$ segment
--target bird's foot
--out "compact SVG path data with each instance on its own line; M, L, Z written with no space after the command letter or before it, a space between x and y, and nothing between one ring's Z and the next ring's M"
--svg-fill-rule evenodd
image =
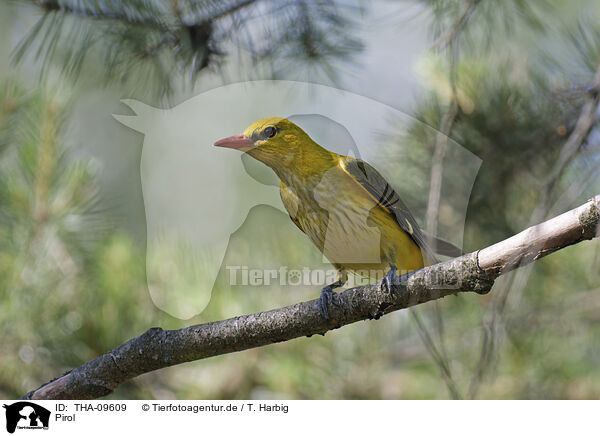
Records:
M394 288L401 287L405 287L408 281L408 279L414 272L410 272L402 275L398 275L397 268L393 265L391 265L389 270L384 277L383 282L388 292L391 293Z
M390 269L385 275L383 280L387 290L390 294L392 292L392 288L397 285L399 281L399 277L397 274L397 268L393 265L391 265Z
M343 285L344 284L340 280L332 284L326 286L322 288L321 294L319 298L319 310L322 316L327 320L329 319L328 307L330 303L334 302L334 298L338 295L332 290Z

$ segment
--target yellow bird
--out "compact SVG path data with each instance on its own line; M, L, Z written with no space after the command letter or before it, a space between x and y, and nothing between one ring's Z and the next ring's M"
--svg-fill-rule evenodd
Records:
M339 272L339 280L323 288L320 299L320 311L328 319L328 305L334 297L333 289L342 286L347 280L347 271L379 279L387 271L385 277L388 282L400 273L404 274L436 262L434 251L431 246L432 241L437 253L449 255L459 255L461 250L447 242L425 235L408 209L394 190L376 170L364 161L350 156L343 156L325 149L314 141L299 127L285 118L273 117L255 122L246 129L243 134L222 139L214 143L215 146L235 149L245 152L273 169L280 181L280 191L283 204L296 226L307 235Z

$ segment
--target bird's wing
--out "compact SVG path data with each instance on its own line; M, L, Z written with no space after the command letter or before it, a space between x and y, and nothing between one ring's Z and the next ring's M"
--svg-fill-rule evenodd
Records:
M345 171L355 179L376 201L381 206L392 214L400 228L408 234L424 253L432 262L436 262L436 257L432 248L429 236L426 236L407 207L387 181L371 166L362 160L351 157L347 157L344 162L345 164Z

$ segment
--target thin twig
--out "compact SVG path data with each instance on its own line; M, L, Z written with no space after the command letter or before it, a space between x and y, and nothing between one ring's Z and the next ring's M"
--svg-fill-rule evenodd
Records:
M447 357L442 355L438 350L432 338L429 334L427 327L423 323L417 311L411 309L410 312L417 326L417 330L422 341L430 355L432 356L439 367L440 367L442 375L446 383L450 393L453 399L461 399L462 397L460 394L452 376ZM434 303L438 303L437 299Z
M436 50L440 50L444 48L452 42L456 40L459 33L468 20L477 5L482 0L467 0L463 3L463 7L458 17L450 28L436 40L432 46L432 49Z
M456 40L460 26L459 26L448 43L448 58L451 89L451 96L450 105L442 117L439 130L436 135L430 175L430 183L428 201L426 213L425 228L430 235L437 235L439 208L442 188L443 164L448 145L448 139L458 112L457 85L457 73L458 47ZM439 343L439 349L429 334L426 326L422 323L416 323L421 338L431 338L430 344L425 343L426 347L431 353L441 370L451 395L456 398L458 394L449 366L444 334L444 327L440 303L436 301L433 308L434 323ZM445 363L442 367L439 362Z

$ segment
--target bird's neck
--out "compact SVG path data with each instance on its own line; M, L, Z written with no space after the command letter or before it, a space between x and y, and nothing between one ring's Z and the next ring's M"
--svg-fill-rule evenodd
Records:
M323 175L330 169L338 165L339 163L338 155L327 150L319 146L307 150L299 149L291 159L282 159L269 165L284 184L291 187L302 186L304 189L316 187L320 182Z

